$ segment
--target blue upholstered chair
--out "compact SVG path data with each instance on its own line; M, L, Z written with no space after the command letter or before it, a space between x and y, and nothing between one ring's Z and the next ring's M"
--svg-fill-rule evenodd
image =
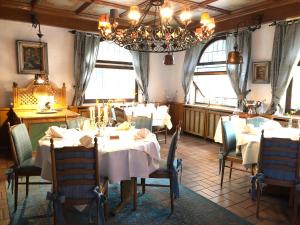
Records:
M88 118L80 116L79 117L73 118L66 118L66 122L68 130L69 129L77 129L82 128L83 125L85 120L88 120Z
M255 128L256 127L260 127L264 125L264 123L265 123L271 120L264 117L258 116L257 117L247 118L246 121L247 124L253 124Z
M174 210L174 198L178 198L179 196L179 188L178 173L183 171L182 170L182 160L180 159L175 159L176 151L179 137L181 130L181 123L177 126L176 131L171 138L171 142L170 144L168 153L167 160L160 160L158 169L149 175L149 178L165 179L169 179L169 185L155 184L148 184L147 185L145 177L141 179L142 192L144 195L145 191L145 187L148 186L169 187L170 189L170 194L171 210L172 214Z
M37 167L34 163L34 159L32 156L32 150L33 152L32 146L28 132L27 128L24 124L20 124L12 126L11 127L9 122L8 124L10 141L12 154L13 155L14 165L10 170L8 174L10 182L13 183L14 178L14 210L18 209L17 208L18 194L18 184L26 184L26 196L28 196L29 188L29 184L50 184L45 182L30 182L30 176L41 176L41 168ZM26 177L26 183L19 182L19 177Z
M225 167L230 168L229 177L230 180L231 178L233 168L234 169L236 170L248 172L247 170L241 170L243 169L233 167L234 162L237 163L242 164L243 160L242 159L242 155L236 153L236 135L232 125L232 123L229 119L229 121L223 121L221 117L223 146L220 151L219 154L219 162L220 160L219 168L219 172L221 172L221 180L220 184L222 188L223 184L223 181L224 177ZM226 161L230 161L230 165L226 165ZM254 168L252 165L251 172L253 174L254 174L253 169Z
M65 218L63 212L65 206L71 206L86 204L91 205L96 202L97 208L97 225L105 225L104 211L104 207L108 189L108 179L99 176L99 165L97 145L97 138L94 139L95 145L91 148L86 148L82 146L57 148L54 147L53 139L50 140L51 144L52 175L53 185L53 193L48 192L47 197L48 200L52 201L54 210L54 219L58 225L63 224Z
M264 138L264 131L262 131L260 146L259 160L258 165L258 173L251 178L252 186L252 193L254 198L256 192L257 202L257 207L256 216L259 217L259 211L261 195L263 188L263 184L268 184L278 186L288 187L291 188L290 197L290 204L293 203L294 207L293 223L296 223L298 207L298 195L297 191L300 192L300 179L299 175L300 163L300 141L294 141L289 139L279 138ZM257 188L254 187L256 183Z
M152 113L150 118L146 116L140 116L134 117L133 116L132 121L135 122L135 128L139 129L144 128L146 128L152 132L152 126L153 116Z

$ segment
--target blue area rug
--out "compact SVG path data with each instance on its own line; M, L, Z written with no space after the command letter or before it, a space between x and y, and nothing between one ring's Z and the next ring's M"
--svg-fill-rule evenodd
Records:
M132 211L132 204L131 202L115 216L110 216L107 221L107 225L179 225L251 225L250 223L232 213L211 201L183 186L180 186L180 198L175 200L175 208L174 213L170 216L169 192L169 188L146 187L146 195L139 195L138 202L138 207L137 211ZM12 225L47 225L51 224L51 219L48 215L48 201L45 200L47 191L51 189L51 185L31 185L28 198L25 198L25 185L19 185L19 199L17 212L13 213L13 196L9 190L7 193L9 206L11 214ZM75 210L69 210L66 217L69 225L73 225L88 224L88 216L89 210L85 210L81 213ZM120 199L119 194L119 185L111 185L109 188L109 207L112 209L117 205Z

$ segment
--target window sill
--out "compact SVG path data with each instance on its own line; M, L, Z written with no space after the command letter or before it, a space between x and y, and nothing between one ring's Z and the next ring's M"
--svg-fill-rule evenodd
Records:
M216 105L202 104L199 103L195 104L185 104L185 106L190 107L201 108L205 109L216 110L228 112L232 113L234 111L235 107L227 106Z

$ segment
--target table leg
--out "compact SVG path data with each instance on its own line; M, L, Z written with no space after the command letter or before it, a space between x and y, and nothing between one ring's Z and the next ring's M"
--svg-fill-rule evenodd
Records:
M137 185L136 180L136 178L131 178L131 180L129 180L121 181L120 186L121 191L120 196L121 200L117 207L112 211L113 215L114 215L121 211L127 203L129 203L132 199L132 197L134 197L133 204L133 210L136 210L137 192L136 185Z

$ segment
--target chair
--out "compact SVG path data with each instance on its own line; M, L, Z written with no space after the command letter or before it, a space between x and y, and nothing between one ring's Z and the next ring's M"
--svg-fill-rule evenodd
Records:
M152 126L153 116L152 113L150 118L146 116L142 116L132 117L132 121L135 122L135 128L139 129L146 128L150 131L152 132Z
M229 179L231 179L232 171L233 169L246 172L250 172L249 171L239 168L233 167L233 163L235 162L241 164L242 164L243 160L242 161L242 156L239 152L239 154L236 153L236 135L232 125L232 123L229 118L229 121L224 121L221 117L222 131L223 147L222 147L220 152L219 153L219 172L221 172L221 182L220 184L222 188L223 184L223 183L225 167L230 168L229 177ZM251 174L254 174L254 167L252 166L251 170ZM230 161L230 166L226 165L226 161Z
M255 128L256 127L260 127L265 123L271 120L269 119L264 117L258 116L257 117L247 118L246 119L246 124L253 124Z
M154 133L156 136L158 141L164 141L166 145L167 141L167 134L168 130L166 125L160 125L162 126L157 126L153 127L154 131ZM170 112L169 111L170 105L166 106L159 106L162 107L167 107L166 113ZM164 135L164 139L160 139L158 138L161 133L165 134Z
M35 166L35 160L32 156L33 151L32 146L28 132L27 128L24 124L20 124L12 126L11 127L9 121L8 123L9 137L10 141L13 158L14 162L14 166L13 166L8 174L9 183L14 183L14 189L15 193L14 200L14 210L16 211L17 207L18 195L18 184L26 184L26 197L28 196L29 190L29 185L46 184L51 184L46 182L30 182L30 176L41 176L41 168ZM26 183L19 182L19 177L24 177L22 176L26 177Z
M170 189L170 197L171 209L171 213L173 213L174 209L174 197L177 198L179 197L179 190L178 173L182 171L182 159L176 159L175 161L175 156L179 137L181 130L181 124L179 124L176 129L176 131L173 135L171 139L171 143L170 144L168 153L167 160L160 160L158 169L149 175L149 178L164 179L169 179L169 185L157 184L152 184L146 183L146 179L145 178L141 178L141 184L138 185L142 186L142 192L144 195L145 191L145 187L147 186L162 187L169 187Z
M84 121L89 120L88 118L81 116L74 118L67 118L66 116L66 120L67 128L70 129L82 129L84 122Z
M51 146L52 173L53 189L53 193L48 192L47 197L48 200L52 201L54 210L54 221L58 223L64 219L63 212L64 208L77 205L90 204L90 208L94 202L97 204L97 225L104 225L104 213L103 206L107 195L108 187L108 179L99 177L99 168L97 144L97 138L94 138L94 147L88 148L81 146L57 148L54 147L53 139L50 140Z
M291 188L290 195L290 205L293 201L294 205L293 216L293 223L296 224L297 215L298 207L298 200L297 185L299 192L300 180L299 174L300 164L300 141L294 141L290 139L278 138L264 138L264 131L262 131L261 137L259 158L258 169L258 173L251 178L252 186L252 193L255 197L255 192L256 190L257 203L256 216L259 217L260 200L263 188L263 184L268 184L278 186L288 187ZM255 183L257 186L257 192L255 187Z
M120 124L126 121L127 121L127 117L125 113L124 109L117 107L114 108L115 119L117 124Z

